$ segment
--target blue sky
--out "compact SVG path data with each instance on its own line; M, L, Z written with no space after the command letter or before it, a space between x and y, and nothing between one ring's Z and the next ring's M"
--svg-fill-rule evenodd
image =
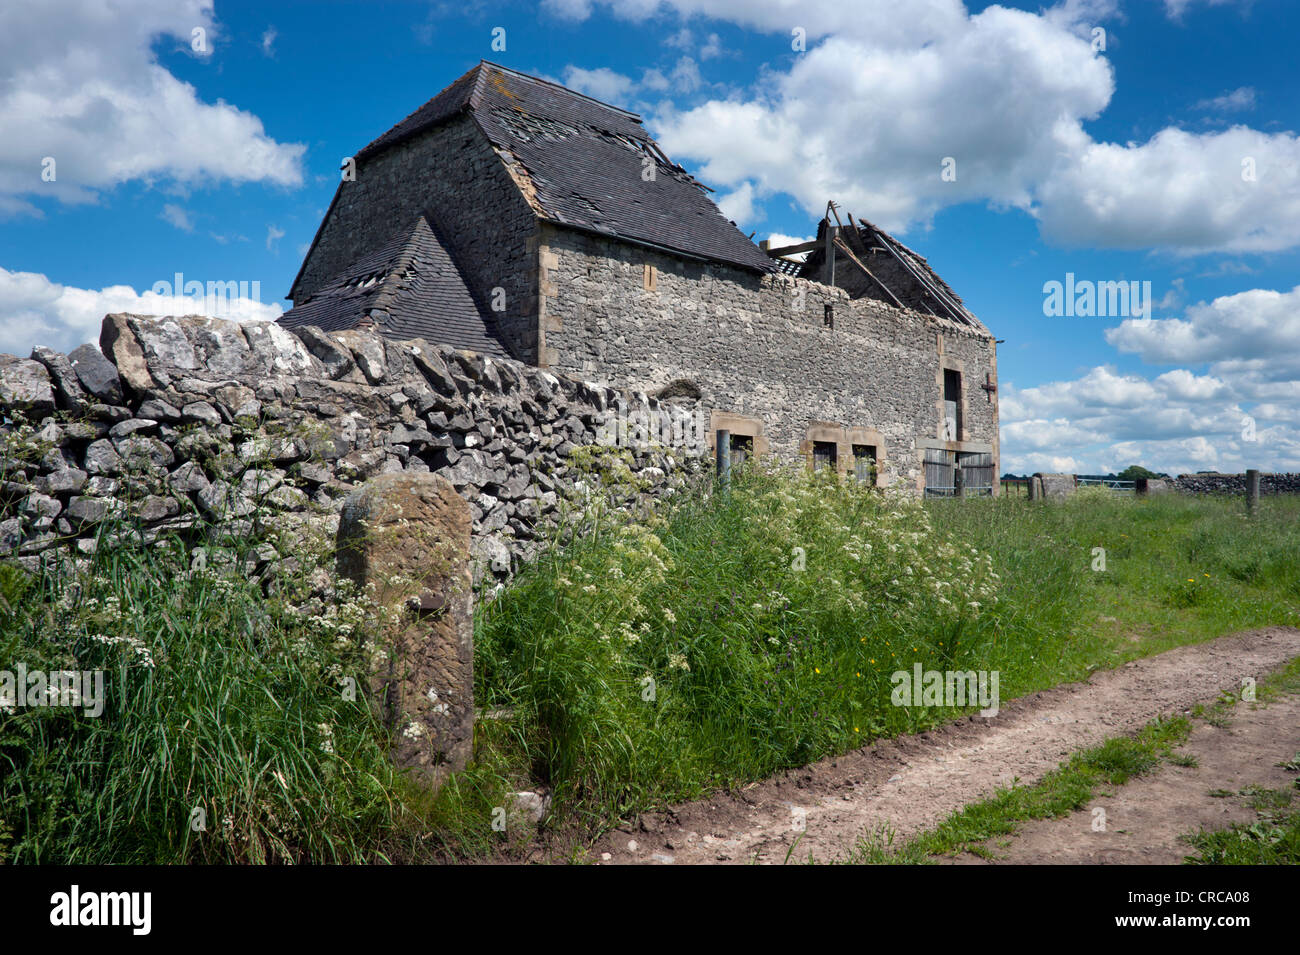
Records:
M66 348L94 338L106 310L156 310L148 292L180 271L189 279L257 283L259 300L237 304L239 317L275 317L337 183L339 163L483 58L548 77L641 113L668 152L716 190L722 208L755 238L810 236L827 199L888 229L926 257L998 336L1004 470L1107 471L1136 461L1161 470L1300 469L1300 144L1300 78L1289 43L1300 30L1300 5L1284 0L1072 0L1053 5L914 0L547 0L542 3L205 2L201 0L126 0L112 16L95 0L11 0L0 13L0 350L24 355L37 343ZM1044 283L1080 280L1149 282L1155 305L1148 316L1045 316ZM941 177L943 160L954 161L955 180ZM41 178L52 157L55 180Z

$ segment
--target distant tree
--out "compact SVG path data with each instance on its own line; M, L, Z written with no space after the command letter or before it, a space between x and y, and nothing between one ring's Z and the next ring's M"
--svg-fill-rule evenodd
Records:
M1132 464L1116 475L1116 479L1127 481L1134 481L1141 478L1167 478L1168 474L1157 473L1136 464Z

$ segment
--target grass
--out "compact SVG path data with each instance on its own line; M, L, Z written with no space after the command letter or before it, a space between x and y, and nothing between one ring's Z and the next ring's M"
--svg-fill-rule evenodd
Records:
M285 598L266 598L259 582L240 573L194 568L196 553L175 540L155 545L102 546L88 568L74 578L29 578L6 566L0 570L0 667L9 671L20 661L29 671L98 670L105 674L102 714L93 719L80 708L28 706L0 711L0 860L15 863L356 862L381 859L402 815L403 782L393 772L366 702L340 690L341 677L360 674L359 657L347 620L360 618L363 608L342 607L313 618L294 612ZM236 569L240 552L232 548L227 553Z
M886 829L867 834L844 861L850 864L925 864L937 857L968 852L990 859L993 855L985 843L998 837L1013 835L1022 823L1030 820L1060 818L1085 807L1103 787L1119 786L1134 777L1149 773L1165 761L1177 762L1179 755L1173 750L1190 736L1191 723L1184 717L1153 721L1132 737L1118 737L1076 754L1033 786L1016 785L998 790L994 796L962 808L936 827L895 848L892 833Z
M554 797L544 831L554 852L578 858L593 837L630 815L763 777L885 737L926 729L974 710L964 705L893 706L894 673L920 663L926 670L997 671L1003 700L1085 676L1094 669L1244 627L1300 621L1300 500L1267 498L1255 523L1231 503L1171 496L1140 501L1084 493L1064 504L974 500L923 503L826 478L745 468L726 495L689 490L659 516L630 519L593 498L571 516L582 533L567 549L547 552L494 599L480 599L475 622L476 703L494 716L478 721L472 765L429 798L390 770L383 738L364 701L339 692L345 676L364 686L359 646L370 612L358 595L313 588L311 559L272 596L239 569L241 543L209 550L232 555L228 568L195 569L198 541L102 547L81 577L64 581L5 572L0 620L0 667L103 669L109 674L108 708L99 720L54 707L0 713L0 859L19 862L400 861L512 854L539 835L532 826L494 826L513 791L544 788ZM1077 769L1105 782L1133 769L1138 753L1121 747ZM1079 779L1046 798L1052 807L1077 797ZM1093 571L1094 547L1106 548L1106 571Z
M1292 808L1295 792L1252 787L1239 793L1248 799L1257 816L1255 821L1213 831L1202 830L1182 837L1196 853L1187 859L1188 864L1208 865L1300 865L1300 810Z

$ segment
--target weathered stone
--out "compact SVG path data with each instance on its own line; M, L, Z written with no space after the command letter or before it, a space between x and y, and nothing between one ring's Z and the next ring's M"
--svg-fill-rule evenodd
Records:
M196 496L200 509L210 516L217 519L246 517L256 510L256 506L238 493L228 484L223 481L217 481L200 490Z
M11 518L0 522L0 554L8 554L20 545L23 537L21 520L17 518Z
M262 497L279 486L283 480L284 474L280 471L271 471L251 469L244 473L241 479L240 492L243 496L254 499Z
M278 324L258 322L244 324L243 331L254 357L263 373L279 375L306 375L314 372L321 367L300 339Z
M28 359L21 359L8 355L0 355L0 407L21 411L37 419L55 411L55 399L49 373L40 362Z
M182 417L184 421L216 426L222 423L221 417L217 410L207 402L192 402L182 407Z
M380 607L404 612L404 620L384 641L384 654L371 677L371 698L393 737L393 756L399 767L408 768L435 788L451 773L463 769L472 752L474 722L472 608L469 554L471 535L470 509L448 481L432 475L399 474L375 478L349 496L342 507L338 536L339 572L363 587L371 584Z
M174 451L159 439L147 437L128 437L114 440L114 445L121 456L124 468L131 470L138 470L144 468L168 468L175 462Z
M68 361L85 391L101 401L114 405L121 404L124 399L119 369L105 355L99 348L92 344L84 344L71 352L68 357Z
M143 520L150 523L161 521L174 516L179 513L180 505L173 497L154 496L146 497L137 508L137 515Z
M90 475L114 475L120 473L122 466L122 459L111 440L101 439L91 443L86 449L83 461L84 468Z
M65 468L36 478L35 486L39 492L48 495L80 492L86 484L88 477L87 472L73 468Z
M203 490L208 487L210 483L203 471L196 463L190 461L182 464L168 475L167 484L172 490L178 493L189 493Z
M154 388L156 384L151 374L142 348L129 324L129 314L111 314L106 317L101 330L100 347L104 356L109 359L124 385L138 393ZM95 389L79 374L88 391L95 394ZM101 400L112 404L119 403L106 396L101 396Z
M110 508L110 499L96 498L84 496L78 496L72 498L67 509L66 515L75 526L84 527L92 526L103 522L109 514Z
M140 418L153 419L158 421L179 422L182 418L181 412L170 404L158 399L149 399L141 404L137 413Z
M111 438L123 438L139 432L157 430L158 422L144 418L130 418L112 426L108 433Z
M71 364L66 356L45 346L37 346L32 351L31 358L43 364L49 374L59 408L65 410L75 409L88 398Z
M301 339L308 349L322 364L328 377L333 380L338 380L347 376L354 366L354 360L350 349L341 346L332 338L315 326L293 327L292 332Z

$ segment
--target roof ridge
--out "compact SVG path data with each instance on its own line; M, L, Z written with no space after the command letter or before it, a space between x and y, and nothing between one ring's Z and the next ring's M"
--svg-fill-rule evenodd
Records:
M644 119L640 114L611 104L584 93L572 89L556 81L524 72L484 59L480 61L479 67L486 65L518 77L546 85L561 91L570 96L583 99L610 110L635 120L644 127Z

